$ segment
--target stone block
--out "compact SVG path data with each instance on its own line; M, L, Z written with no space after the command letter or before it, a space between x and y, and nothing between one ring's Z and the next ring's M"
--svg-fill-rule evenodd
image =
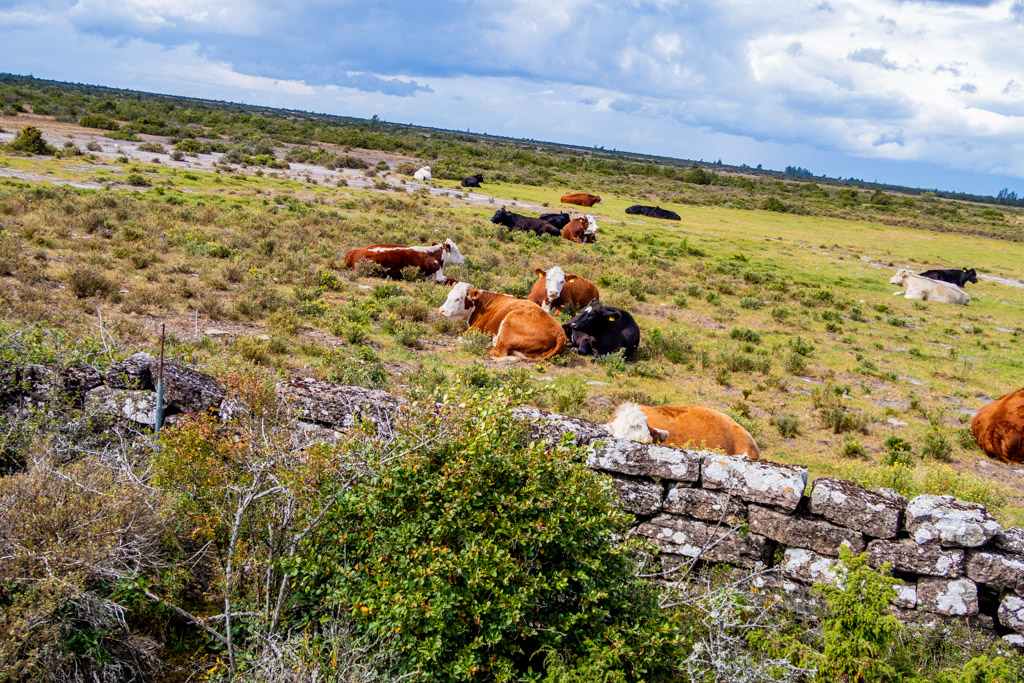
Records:
M596 446L587 458L587 465L595 469L633 476L657 477L682 482L696 482L700 477L701 455L696 452L608 437L606 442Z
M1002 530L992 538L992 544L997 548L1003 551L1019 555L1024 555L1024 529L1017 527L1009 527Z
M225 395L225 390L215 378L184 365L174 360L165 360L163 370L164 401L167 406L176 411L184 413L198 413L218 408ZM150 373L155 382L160 376L159 361L155 359L150 362Z
M919 577L917 584L917 599L918 609L938 614L950 616L970 616L978 613L978 593L976 584L967 578L953 579L948 579L933 577Z
M75 364L59 370L60 383L63 390L71 399L75 406L81 408L84 404L84 397L87 392L103 384L103 376L93 367L83 364Z
M806 468L759 461L752 461L742 456L729 456L703 452L702 475L702 485L709 489L726 490L745 501L774 506L789 511L795 510L801 499L807 480Z
M722 521L732 523L746 520L746 508L740 501L721 491L711 491L700 488L690 488L678 484L672 486L669 490L663 506L664 511L670 513L708 521Z
M778 542L787 547L806 548L821 554L837 557L843 544L848 545L853 552L859 554L865 549L864 536L859 532L832 524L822 520L786 514L758 505L751 505L748 509L748 520L751 530Z
M105 384L111 388L120 389L154 390L156 385L150 372L150 368L153 363L159 361L150 354L143 352L138 352L126 358L111 365L104 377Z
M893 601L893 604L904 609L914 609L917 605L917 584L913 581L899 585L893 586L896 596Z
M1019 633L1024 633L1024 598L1011 593L1004 596L1002 601L998 609L998 619L1000 624L1013 630Z
M648 479L636 479L613 475L609 475L614 481L614 485L621 505L627 510L638 515L649 515L653 514L661 509L664 496L664 490L662 485Z
M1001 588L1005 588L1024 594L1024 560L986 551L975 551L968 553L965 568L966 576L977 583Z
M715 562L727 562L737 566L751 568L759 563L766 564L771 556L773 544L763 536L743 531L738 528L670 515L662 514L638 526L637 533L654 540L663 552Z
M383 436L390 435L400 411L399 401L386 392L358 387L332 384L309 378L294 378L279 383L275 390L277 399L287 405L301 420L337 427L345 431L363 420L372 423Z
M786 548L780 567L783 575L809 584L818 583L825 583L834 584L837 578L837 574L834 568L836 560L819 554L811 550L800 548Z
M517 408L513 410L513 415L529 423L527 438L531 441L543 441L553 445L559 443L565 434L572 433L574 442L578 445L587 445L601 440L610 438L608 432L599 425L582 419L546 412L531 408Z
M85 410L89 413L103 415L148 426L154 426L156 422L156 410L157 404L155 392L121 389L115 389L105 386L99 386L86 393L84 401Z
M819 478L814 481L810 495L809 508L810 512L842 526L862 532L868 536L885 539L895 537L899 531L902 523L903 513L907 503L906 498L892 492L873 491L846 481L830 478Z
M981 504L961 501L947 495L943 496L925 494L912 499L908 504L906 510L906 526L912 537L918 544L937 543L944 546L963 547L977 547L985 544L1002 529L1000 525Z
M963 575L964 551L956 549L946 550L936 545L920 545L910 539L893 540L872 540L867 547L870 565L877 568L888 562L893 570L946 578L957 578Z

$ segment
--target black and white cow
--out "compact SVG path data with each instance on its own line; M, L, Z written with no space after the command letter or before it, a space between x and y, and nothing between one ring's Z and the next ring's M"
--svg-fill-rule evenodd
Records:
M600 355L614 352L623 348L627 356L633 356L640 342L640 329L630 313L621 308L602 304L598 301L593 301L585 307L574 317L562 326L572 347L581 355Z
M539 235L547 234L556 237L561 237L561 230L557 228L547 221L507 211L503 206L494 215L491 220L492 223L504 226L511 230L522 231L531 231Z
M461 184L464 187L479 187L484 181L482 173L478 173L465 178L464 178Z
M965 267L961 269L935 269L917 273L922 277L954 284L962 289L967 282L978 283L977 276L975 269L969 269Z

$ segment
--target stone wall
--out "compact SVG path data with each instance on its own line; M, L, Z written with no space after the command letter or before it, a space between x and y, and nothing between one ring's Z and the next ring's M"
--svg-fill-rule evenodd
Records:
M690 558L748 569L770 568L759 580L769 588L801 594L813 583L835 580L834 565L844 544L856 553L867 552L873 567L888 563L904 583L894 598L894 608L903 619L964 617L977 626L998 629L1009 643L1024 645L1024 529L1002 527L981 505L944 496L922 495L909 501L893 491L869 490L844 480L822 477L809 483L806 468L611 438L599 424L531 409L517 409L515 414L530 424L529 438L556 444L567 434L587 450L587 465L611 477L624 507L637 517L633 532L652 539L660 549L663 565L671 568ZM154 424L156 361L144 354L135 354L104 375L78 367L58 372L37 366L23 370L21 400L43 401L55 387L70 394L85 409L142 425ZM335 441L358 419L372 421L385 436L391 430L401 405L389 393L298 378L279 383L276 396L297 418L297 441ZM164 365L165 399L169 414L217 408L225 418L241 409L212 378L173 362Z

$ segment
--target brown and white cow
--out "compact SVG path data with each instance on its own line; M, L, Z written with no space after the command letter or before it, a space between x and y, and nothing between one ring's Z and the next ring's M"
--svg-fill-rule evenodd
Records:
M983 407L972 420L971 429L981 449L988 455L1007 463L1024 463L1024 388L1007 394Z
M602 202L601 196L585 193L569 193L562 196L560 200L562 203L573 204L587 207L591 207L596 204Z
M544 310L554 314L558 313L567 306L575 306L581 308L599 298L598 288L595 283L576 274L566 274L561 267L556 266L546 271L539 268L535 269L538 278L526 299L537 304Z
M439 311L442 316L467 322L471 328L491 335L493 342L487 354L501 360L517 359L527 361L545 360L563 351L568 343L562 328L554 318L535 303L506 295L470 287L469 283L457 282Z
M586 216L576 216L562 228L561 233L562 238L576 243L583 244L589 228L589 222Z
M623 403L617 408L612 420L604 426L612 436L642 442L651 442L674 445L679 447L721 450L730 455L744 455L753 460L759 459L760 450L750 433L730 417L718 411L700 406L644 406L634 403Z
M434 243L429 246L408 246L393 244L375 244L349 251L345 257L345 266L352 269L361 259L368 259L380 264L388 277L399 278L403 269L415 265L426 277L433 276L437 282L447 282L443 271L444 267L463 265L464 259L454 242L447 238L443 244Z

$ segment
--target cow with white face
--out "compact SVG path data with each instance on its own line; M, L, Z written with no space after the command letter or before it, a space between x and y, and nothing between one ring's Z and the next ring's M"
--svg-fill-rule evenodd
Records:
M903 286L904 290L894 293L894 295L903 294L905 299L912 299L964 305L969 304L971 297L964 291L953 284L920 276L905 269L901 269L891 278L890 283Z
M353 268L360 260L369 259L379 264L387 276L393 278L402 278L402 270L409 267L416 267L427 277L433 276L436 282L443 283L447 281L444 271L445 267L463 265L465 261L454 241L449 238L442 244L434 243L429 246L409 246L393 244L375 244L351 250L345 256L346 267Z
M498 293L472 288L467 282L455 283L446 300L439 309L440 315L456 320L466 321L471 328L492 335L492 347L487 354L501 360L517 359L527 361L545 360L563 351L567 344L566 336L556 320L534 303Z
M606 431L614 437L646 443L655 443L686 448L719 450L731 455L746 455L749 459L758 460L760 453L758 446L748 431L727 415L713 409L701 406L644 406L633 403L623 403L616 410L612 420L604 426Z
M414 174L414 179L421 181L432 181L432 171L430 166L425 166L417 170Z
M534 270L538 278L527 298L552 314L556 314L566 307L573 306L580 308L599 298L599 293L595 283L576 274L566 274L561 267L555 266L546 271L539 268Z
M596 243L597 239L596 234L599 229L597 224L595 215L591 213L586 215L588 226L585 231L583 239L584 243Z

